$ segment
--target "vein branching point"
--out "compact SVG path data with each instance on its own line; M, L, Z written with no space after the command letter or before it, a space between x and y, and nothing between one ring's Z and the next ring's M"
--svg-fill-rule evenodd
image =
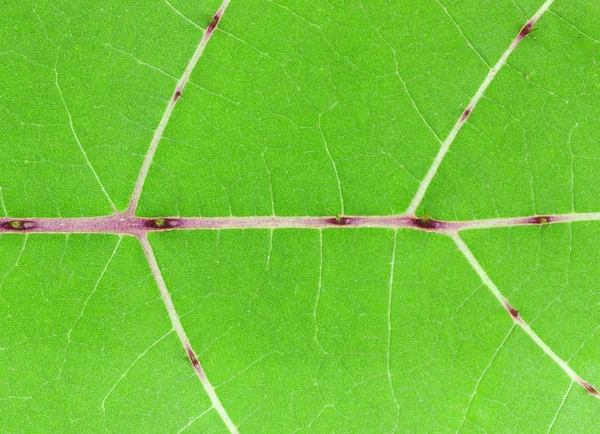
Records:
M0 219L0 233L102 233L131 235L138 238L158 287L173 326L190 361L212 404L230 432L237 433L237 429L217 395L188 339L170 295L153 251L147 237L149 232L172 230L267 228L304 228L309 229L377 227L399 229L409 229L440 233L451 237L459 250L484 283L502 304L515 323L575 382L579 384L595 397L600 397L598 391L574 372L530 327L494 284L459 235L460 231L500 228L504 227L546 225L584 221L600 221L600 213L576 213L552 215L500 218L464 221L445 221L432 219L425 210L421 219L414 214L420 206L427 190L457 134L472 114L485 91L521 40L531 33L535 24L551 5L554 0L547 0L519 32L494 66L490 68L484 80L461 114L441 146L405 213L399 216L352 216L338 215L334 217L284 217L270 216L197 218L166 217L144 218L134 216L154 155L175 107L182 96L191 73L220 22L230 0L224 1L208 25L193 55L175 87L153 136L143 162L126 212L102 217L56 218ZM390 301L393 277L390 281Z

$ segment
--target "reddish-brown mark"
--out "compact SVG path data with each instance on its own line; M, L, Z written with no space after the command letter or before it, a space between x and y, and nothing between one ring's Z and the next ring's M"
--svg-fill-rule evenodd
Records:
M173 97L173 102L177 101L177 100L180 96L182 91L179 87L176 91L176 92Z
M534 225L543 225L551 223L556 221L559 220L552 216L544 215L539 215L541 216L536 216L528 218L523 222Z
M417 217L415 218L411 218L410 220L413 226L421 228L427 230L435 230L444 228L444 223L440 221L432 219L428 217L422 218Z
M516 321L520 323L522 323L523 322L521 316L520 318L519 312L506 301L504 301L505 308L507 309L510 314L514 319Z
M468 117L471 113L473 108L470 106L464 110L464 111L461 117L461 122L464 122Z
M207 29L207 33L212 33L217 26L221 18L219 14L216 14L212 19Z
M536 23L533 21L529 21L521 30L518 36L518 39L521 40L525 37L532 32L533 25Z
M352 220L351 218L337 216L339 217L329 218L326 219L326 223L329 224L339 226L343 226L351 224Z
M37 224L33 221L21 220L13 220L9 221L5 221L0 224L1 228L11 231L25 231L36 228Z
M583 380L580 380L580 383L582 387L583 387L591 394L598 397L600 394L592 385Z
M165 229L163 230L171 229L177 227L181 225L181 220L172 218L159 218L157 219L146 219L144 222L144 226L149 228L156 229Z

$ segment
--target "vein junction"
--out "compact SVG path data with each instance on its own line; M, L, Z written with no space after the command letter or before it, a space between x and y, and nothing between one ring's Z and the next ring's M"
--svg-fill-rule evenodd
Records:
M136 236L139 240L160 292L173 327L190 359L195 371L215 409L230 432L237 433L237 428L222 404L200 363L184 330L147 236L149 232L175 230L263 228L307 228L311 229L377 227L397 229L403 228L439 233L449 236L483 282L495 296L515 322L538 346L549 357L572 379L594 396L600 398L598 391L578 375L538 336L509 303L487 274L459 235L459 231L531 225L542 226L553 224L600 220L600 213L576 213L463 221L446 221L415 217L415 213L456 136L492 81L519 43L531 30L533 26L549 8L554 0L547 0L521 30L495 65L491 67L483 82L446 138L442 143L440 149L406 212L399 216L290 217L267 216L261 217L232 217L198 218L161 217L149 218L136 217L135 213L153 158L175 106L189 80L190 76L228 5L230 0L224 0L202 37L184 72L178 81L150 144L137 179L127 211L102 217L64 218L31 218L19 219L7 217L0 219L0 233L112 233ZM392 255L388 313L388 377L393 392L392 378L389 369L389 352L391 337L390 312L395 254ZM338 177L341 206L343 211L342 192Z

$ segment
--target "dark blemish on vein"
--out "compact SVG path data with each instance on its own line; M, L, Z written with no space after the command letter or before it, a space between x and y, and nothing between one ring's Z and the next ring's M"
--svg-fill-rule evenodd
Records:
M185 346L189 360L199 375L204 376L204 372L201 367L199 361L197 357L189 345L186 344Z
M464 111L461 117L461 122L464 122L468 117L471 113L473 109L471 106L468 106Z
M519 312L506 301L504 301L504 305L505 307L516 322L523 323L523 321L519 314Z
M327 218L325 223L338 226L344 226L348 225L352 223L352 219L347 217L337 216L333 218Z
M598 397L600 394L592 385L583 380L579 379L579 382L582 387L583 387L591 394Z
M24 231L38 227L36 223L32 221L24 221L14 220L12 221L7 221L2 223L1 226L4 229L14 231Z
M194 367L199 367L199 362L195 354L191 348L186 346L186 350L190 361Z
M518 40L521 40L533 31L533 29L532 28L535 22L533 21L529 21L521 30L518 36Z
M529 218L526 223L532 224L543 225L548 224L553 222L554 220L552 216L542 215L541 216L537 216Z
M170 229L181 225L181 220L177 219L165 218L158 218L156 219L146 219L144 222L144 226L149 228L158 229Z
M421 218L418 217L412 218L410 220L412 226L427 230L434 230L443 229L446 223L430 218L427 212L425 212L423 217Z
M173 97L173 102L176 102L177 100L180 96L182 91L181 88L178 88L176 91L176 92Z
M221 17L220 14L216 14L212 19L207 29L207 33L209 34L212 33L217 26L219 22Z

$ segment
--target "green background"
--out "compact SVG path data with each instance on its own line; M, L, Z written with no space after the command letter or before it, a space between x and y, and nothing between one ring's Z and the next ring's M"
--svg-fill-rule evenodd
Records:
M170 232L149 237L187 334L226 411L241 432L532 432L594 432L600 414L600 402L576 384L514 323L448 237L406 229L264 229ZM404 213L443 141L487 74L541 1L306 1L232 0L175 108L151 166L138 211L141 216L388 215ZM145 153L174 88L219 3L215 1L7 1L0 16L0 211L11 217L73 217L106 215L126 208ZM125 235L0 235L0 431L5 432L225 432L225 427L198 380L174 331L138 241ZM448 220L599 211L600 6L597 2L557 0L495 78L449 150L417 213ZM535 332L586 381L600 386L599 223L585 222L538 227L474 230L460 234L487 273Z

